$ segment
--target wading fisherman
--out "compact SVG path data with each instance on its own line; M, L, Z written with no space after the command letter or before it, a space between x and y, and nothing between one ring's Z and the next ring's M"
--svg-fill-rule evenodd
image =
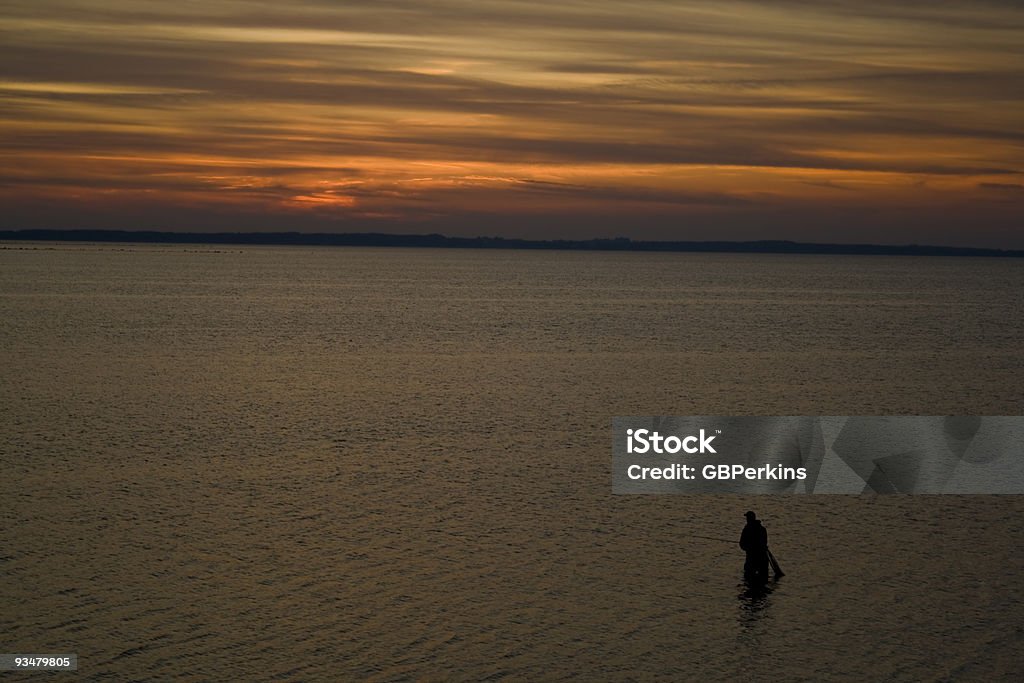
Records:
M745 516L747 521L740 538L739 545L747 553L744 568L745 577L751 581L766 581L768 577L768 548L767 531L758 519L753 511L746 511Z

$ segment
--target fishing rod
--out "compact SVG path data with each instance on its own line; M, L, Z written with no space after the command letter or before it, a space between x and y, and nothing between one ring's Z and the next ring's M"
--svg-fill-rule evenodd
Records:
M731 540L720 538L707 536L697 535L691 535L695 538L718 541L733 544L737 543L735 540Z
M767 547L766 550L771 567L777 578L785 575L782 570L773 553ZM717 541L732 544L736 543L737 541L714 537L699 535L693 535L694 538Z

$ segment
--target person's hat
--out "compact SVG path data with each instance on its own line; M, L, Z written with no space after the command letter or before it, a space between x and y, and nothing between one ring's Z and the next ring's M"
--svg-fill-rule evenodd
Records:
M749 519L756 519L756 514L752 511L747 511L744 516Z

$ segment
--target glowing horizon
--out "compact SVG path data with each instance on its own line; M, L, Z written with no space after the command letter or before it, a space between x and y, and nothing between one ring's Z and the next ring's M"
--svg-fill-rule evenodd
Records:
M278 3L212 0L199 6L133 2L12 2L0 11L0 150L4 228L363 231L583 238L621 235L644 239L793 239L847 242L899 242L1024 247L1024 10L1009 3L893 6L883 3L575 3L469 2Z

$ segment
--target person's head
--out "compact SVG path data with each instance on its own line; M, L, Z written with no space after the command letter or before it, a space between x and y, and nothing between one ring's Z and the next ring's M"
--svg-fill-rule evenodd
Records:
M752 511L747 511L745 514L746 519L748 523L751 522L755 521L757 519L756 514Z

